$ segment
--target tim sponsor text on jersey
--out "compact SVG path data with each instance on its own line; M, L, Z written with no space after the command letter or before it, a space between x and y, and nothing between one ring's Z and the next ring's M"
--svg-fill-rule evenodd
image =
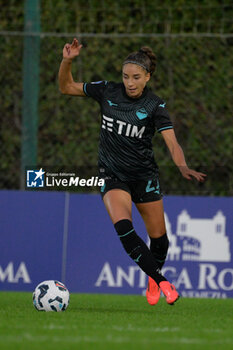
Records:
M120 120L115 120L115 122L113 118L106 117L107 116L103 115L102 124L102 128L107 130L111 132L113 132L114 123L116 125L117 129L117 133L120 135L122 135L130 137L135 137L142 138L142 136L145 130L145 126L144 126L139 129L140 128L136 125L133 125Z

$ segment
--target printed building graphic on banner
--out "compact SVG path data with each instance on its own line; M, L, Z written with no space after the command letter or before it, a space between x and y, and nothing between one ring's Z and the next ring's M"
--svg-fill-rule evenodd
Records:
M175 234L172 234L171 223L170 223L168 215L165 213L164 212L166 227L167 233L169 241L169 248L167 256L167 260L175 261L179 261L180 259L181 253L181 249L177 242L177 238Z
M38 191L34 192L3 191L0 195L2 210L0 214L0 290L11 290L32 291L38 283L44 280L53 279L62 280L69 288L70 292L89 293L145 294L148 279L144 272L133 262L123 249L112 224L98 195L43 192ZM233 218L232 214L233 198L218 198L169 196L165 201L165 213L166 228L170 243L167 258L162 270L165 277L175 285L181 296L186 297L219 298L233 298L233 267L232 263L233 251ZM133 206L134 224L139 235L149 244L149 239L143 221ZM43 251L43 259L40 258Z
M177 230L176 235L172 234L170 221L167 214L165 214L165 218L168 236L170 241L170 245L168 253L168 260L198 261L221 262L231 262L230 244L229 239L226 234L226 218L221 211L218 211L214 217L209 219L203 219L193 218L188 214L187 210L183 210L177 218ZM178 239L179 237L180 244L177 243Z
M170 244L166 262L162 270L163 274L177 287L181 295L185 297L222 298L227 298L232 294L233 288L233 270L230 266L231 260L230 241L226 231L226 216L218 209L212 217L204 218L192 217L191 210L182 210L173 218L173 222L170 221L168 213L165 213L166 228ZM102 267L95 281L94 286L98 289L106 287L110 292L116 287L120 293L131 288L132 292L136 290L144 295L147 284L147 276L135 265L116 264L109 259ZM147 245L150 245L150 240L147 236ZM177 231L172 233L172 227Z

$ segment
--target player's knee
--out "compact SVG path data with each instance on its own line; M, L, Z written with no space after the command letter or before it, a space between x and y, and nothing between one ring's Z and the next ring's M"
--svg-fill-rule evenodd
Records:
M161 228L155 228L157 229L150 230L149 235L149 236L152 240L153 238L156 239L163 237L166 233L166 230L163 228L159 229Z
M131 221L127 219L123 219L123 220L118 221L114 226L116 230L122 244L127 253L130 254L135 248L136 247L140 245L138 241L138 237L134 229Z
M134 231L134 229L131 221L127 219L122 219L114 224L115 230L116 230L118 235L120 238L128 236L128 235Z
M159 237L150 237L151 244L150 245L152 251L157 251L162 253L160 254L166 254L168 250L169 246L169 241L166 231L164 234Z

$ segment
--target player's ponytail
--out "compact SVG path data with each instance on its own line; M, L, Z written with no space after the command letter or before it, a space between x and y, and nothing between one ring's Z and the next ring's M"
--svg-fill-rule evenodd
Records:
M146 47L142 47L139 51L148 56L151 62L150 63L150 71L151 75L152 75L156 68L156 57L151 48L144 46Z
M146 46L144 46L136 52L129 54L123 64L132 63L139 65L152 75L156 68L156 57L151 48Z

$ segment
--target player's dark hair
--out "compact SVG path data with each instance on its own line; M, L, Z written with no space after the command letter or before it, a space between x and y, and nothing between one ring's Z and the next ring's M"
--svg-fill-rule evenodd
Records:
M151 48L146 46L142 47L137 51L129 54L125 60L123 64L132 63L137 64L142 67L148 72L152 75L155 70L156 66L156 57Z

